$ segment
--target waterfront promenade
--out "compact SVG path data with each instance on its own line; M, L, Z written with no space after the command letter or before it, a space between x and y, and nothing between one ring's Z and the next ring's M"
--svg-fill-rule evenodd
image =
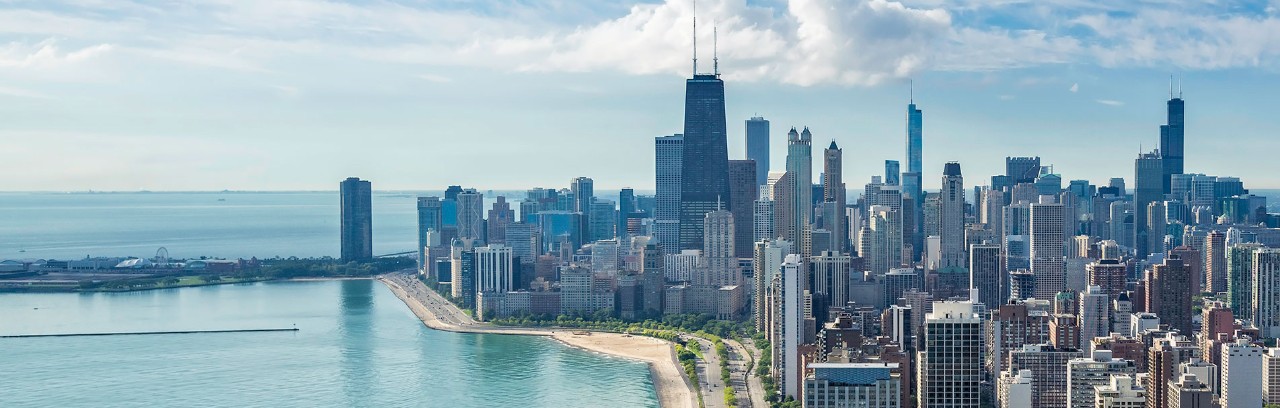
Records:
M611 355L645 362L649 367L660 405L665 408L685 408L698 407L692 385L683 374L683 370L677 361L672 343L654 338L613 333L565 329L541 328L515 328L501 327L476 321L411 275L396 273L379 276L378 280L386 284L397 297L402 300L425 325L433 329L453 332L513 335L533 335L550 337L570 346Z

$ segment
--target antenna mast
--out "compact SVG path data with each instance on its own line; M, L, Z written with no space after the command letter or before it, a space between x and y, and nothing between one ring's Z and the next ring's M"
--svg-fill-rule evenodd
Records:
M913 79L909 79L909 102L910 104L914 104L913 93Z
M713 74L717 77L719 76L718 65L718 27L713 23Z
M694 0L694 76L698 75L698 0Z

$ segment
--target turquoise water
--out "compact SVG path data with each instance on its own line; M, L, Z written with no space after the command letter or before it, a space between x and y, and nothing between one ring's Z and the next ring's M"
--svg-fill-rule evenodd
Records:
M537 407L656 406L656 395L645 364L596 354L537 337L459 334L429 330L381 283L363 281L282 282L216 286L123 293L65 294L0 294L0 334L273 328L299 327L298 332L0 339L0 407L130 407L153 406L250 407L376 406L381 407L481 407L514 405Z

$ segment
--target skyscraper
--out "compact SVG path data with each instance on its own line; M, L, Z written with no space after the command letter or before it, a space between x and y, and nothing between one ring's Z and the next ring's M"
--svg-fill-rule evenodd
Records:
M896 160L885 160L884 181L884 185L896 186L901 184L900 179L901 179L900 162Z
M750 258L752 254L752 246L754 234L754 220L755 202L762 184L755 184L757 163L752 160L729 160L730 197L725 198L725 203L733 216L735 227L735 245L737 258Z
M846 187L842 180L842 149L840 149L833 139L829 146L824 152L823 191L823 202L833 202L836 210L830 212L829 216L833 216L831 220L824 220L825 227L832 232L833 247L840 252L848 253L847 222L844 210L847 198Z
M1227 292L1227 276L1225 236L1221 231L1214 230L1209 232L1204 242L1204 255L1205 259L1204 270L1206 273L1205 280L1208 286L1207 290L1214 293Z
M925 315L922 348L918 353L917 378L918 407L973 408L979 407L982 366L981 354L982 334L981 326L983 320L973 302L966 301L933 302L933 311Z
M1172 329L1176 329L1183 333L1192 333L1192 285L1190 271L1185 266L1183 260L1175 256L1170 256L1161 264L1153 265L1148 273L1147 282L1146 311L1157 314L1160 318L1162 323L1167 323Z
M1070 360L1067 364L1068 398L1069 408L1095 408L1095 390L1107 385L1114 376L1123 375L1127 377L1136 374L1136 364L1132 361L1113 357L1113 352L1109 350L1093 350L1089 356ZM1146 401L1134 398L1134 405L1121 405L1121 407L1142 407Z
M587 241L591 241L596 238L591 234L591 220L592 204L594 200L594 194L593 179L586 177L576 177L571 180L570 189L572 191L574 203L570 211L581 213L581 228L580 235Z
M1132 243L1139 259L1144 259L1156 249L1149 247L1149 228L1147 212L1150 203L1163 200L1163 193L1161 183L1163 175L1163 165L1159 152L1142 153L1135 161L1135 182L1133 198L1134 222L1134 236ZM1164 236L1163 231L1156 231L1155 233Z
M1064 207L1060 204L1049 202L1044 202L1030 205L1031 226L1030 230L1031 240L1030 249L1031 271L1035 278L1035 297L1039 299L1052 299L1065 288L1064 234L1063 229Z
M756 163L755 185L758 187L767 183L769 169L770 167L770 153L769 144L770 122L762 117L756 116L749 119L745 122L746 132L746 158Z
M681 191L679 226L679 249L702 249L702 222L706 214L717 209L717 201L730 199L727 150L724 83L717 74L698 74L695 67L694 77L686 81L684 128L684 141L682 154Z
M1246 338L1239 338L1235 343L1224 345L1221 352L1221 395L1219 401L1221 408L1258 407L1262 406L1264 401L1262 384L1264 348L1253 344Z
M796 398L801 398L801 372L799 347L803 339L802 324L804 319L802 275L804 273L800 256L792 254L786 257L780 268L779 276L774 279L775 293L780 300L779 316L775 318L781 329L776 332L776 338L770 339L774 349L774 373L779 379L781 395Z
M1253 298L1252 294L1253 274L1252 260L1254 252L1261 248L1260 244L1254 243L1250 244L1235 244L1227 248L1226 265L1228 279L1227 283L1228 301L1234 316L1245 321L1252 321L1252 312Z
M1077 349L1085 350L1095 337L1102 337L1110 334L1110 320L1109 316L1110 306L1110 297L1104 292L1100 286L1089 285L1084 293L1080 293L1079 306L1080 344Z
M486 236L489 243L505 243L506 231L507 226L515 221L514 211L506 200L504 196L498 196L488 213L487 223L486 224L487 232Z
M484 224L483 194L479 193L474 189L466 189L457 195L457 207L458 237L472 240L478 244L483 242Z
M619 197L616 221L615 232L620 242L630 242L630 238L627 230L628 224L627 220L637 209L634 190L631 188L622 188L619 193Z
M1005 175L1010 179L1010 184L1014 185L1022 183L1033 183L1040 173L1040 157L1006 157L1006 170Z
M977 244L970 247L969 265L970 289L978 290L979 302L985 305L988 310L993 310L999 307L1008 298L1007 291L1007 280L1001 270L1000 249L999 245L985 244Z
M960 164L955 162L948 162L944 167L942 182L940 209L939 213L941 261L938 268L940 272L957 273L950 271L956 268L965 268L965 251L964 216L965 194L961 172Z
M373 257L372 250L372 232L371 183L351 176L340 183L341 250L340 255L343 261L367 260Z
M678 134L670 136L655 137L656 177L654 227L655 238L663 245L663 249L668 252L679 252L679 230L681 191L682 185L683 135Z
M1252 267L1253 284L1252 291L1252 316L1255 326L1260 330L1263 337L1271 338L1280 337L1280 248L1261 248L1253 252Z
M907 108L906 127L906 155L907 171L901 175L902 195L912 203L912 208L905 210L912 212L911 218L912 223L904 227L910 230L911 234L903 234L913 238L910 243L913 249L912 259L919 259L923 246L924 239L923 228L923 210L924 197L922 186L922 131L923 123L921 110L917 109L912 98Z
M1163 164L1162 185L1162 193L1171 193L1171 175L1184 173L1184 102L1181 98L1180 89L1176 98L1171 87L1171 94L1167 104L1167 124L1160 127L1160 156Z
M793 127L788 134L788 152L786 160L786 170L793 178L790 210L792 218L791 223L794 229L795 236L785 237L795 243L800 254L806 257L811 255L811 240L809 235L812 225L813 203L811 141L811 133L807 127L799 134Z
M735 219L729 211L721 209L707 213L704 217L703 252L706 257L706 268L700 276L695 278L695 283L702 285L720 286L740 284L741 275L738 271L738 266L735 254Z
M442 224L442 214L441 201L439 197L417 197L418 225L418 248L417 248L420 270L433 263L433 261L426 259L429 255L425 249L430 245L440 245L439 239L439 235ZM436 234L435 238L437 242L430 242L429 239L432 233Z

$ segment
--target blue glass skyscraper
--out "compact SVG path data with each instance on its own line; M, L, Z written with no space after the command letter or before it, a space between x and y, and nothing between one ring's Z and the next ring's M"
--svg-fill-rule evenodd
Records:
M754 161L756 166L755 185L759 186L767 184L769 168L769 144L770 122L762 117L757 116L751 118L745 122L746 132L746 158Z
M717 74L696 74L686 82L685 113L682 160L679 241L679 249L701 249L703 245L703 223L706 213L717 210L717 202L729 200L728 161L726 131L724 84Z
M911 210L915 217L905 217L914 219L913 225L904 225L904 241L913 244L913 259L919 258L924 245L923 222L924 217L923 210L922 172L922 129L923 125L922 116L922 111L915 106L913 97L907 108L907 132L906 149L907 171L902 174L901 181L904 199L909 198L912 206Z
M885 185L894 186L900 185L900 162L896 160L885 160L885 168L884 183Z

